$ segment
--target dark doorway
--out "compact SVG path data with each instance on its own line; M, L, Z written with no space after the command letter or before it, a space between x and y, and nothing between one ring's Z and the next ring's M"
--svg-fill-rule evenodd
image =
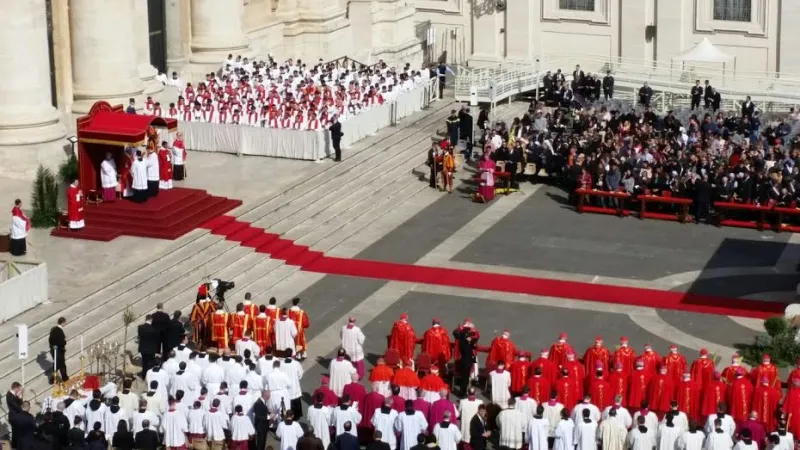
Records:
M166 31L165 8L165 0L148 0L148 22L150 55L150 63L161 73L166 73Z

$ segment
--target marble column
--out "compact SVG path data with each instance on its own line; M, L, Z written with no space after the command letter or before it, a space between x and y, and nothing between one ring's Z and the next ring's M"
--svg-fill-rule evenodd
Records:
M163 85L155 78L158 74L158 70L151 64L150 55L150 34L148 12L148 0L134 0L134 28L136 49L138 64L138 73L144 85L144 94L151 95L163 90Z
M184 46L183 31L183 13L181 4L181 0L166 0L165 4L166 40L167 68L169 77L174 70L180 74L183 70L186 63L186 54Z
M144 0L71 0L70 5L70 23L71 27L74 97L73 111L77 113L86 113L97 100L108 100L111 104L128 103L128 98L136 98L138 107L143 105L142 95L144 88L136 62L139 61L135 42L137 34L134 24L134 2Z
M0 94L0 146L35 144L55 141L65 136L66 131L60 120L60 114L52 105L51 96L50 63L48 55L47 26L45 0L4 1L3 12L0 16Z
M191 44L192 54L190 58L190 63L203 65L214 66L212 70L216 70L220 68L223 61L228 54L250 56L251 51L250 42L243 30L243 2L239 0L230 1L210 0L191 0Z

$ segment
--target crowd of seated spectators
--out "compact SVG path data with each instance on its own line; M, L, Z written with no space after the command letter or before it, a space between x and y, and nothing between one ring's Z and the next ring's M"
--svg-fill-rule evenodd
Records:
M758 205L795 206L800 195L800 139L797 135L798 115L792 108L788 115L764 122L748 98L737 113L699 109L670 111L663 115L648 107L610 109L601 101L580 105L575 102L563 103L557 100L561 95L545 89L542 96L545 101L533 101L527 114L508 125L501 123L490 126L479 118L478 125L484 132L485 149L495 161L519 162L517 181L526 174L535 177L543 170L563 184L570 194L569 201L576 202L574 191L578 188L609 191L625 191L634 196L645 194L690 198L694 201L692 213L700 219L708 219L715 201L737 202ZM598 206L615 207L617 198L597 198ZM557 90L571 89L558 82ZM592 94L597 100L597 89L592 89Z
M177 100L166 108L148 97L145 107L146 113L194 122L233 124L300 130L318 130L329 126L334 117L344 121L364 111L395 99L403 92L408 92L432 77L428 69L412 70L409 63L399 70L380 61L376 65L368 67L354 63L346 67L320 61L312 66L299 59L278 63L271 58L265 61L249 60L240 56L228 55L219 73L208 73L204 82L184 84L175 72L171 78L161 77L164 84L180 88L181 92Z

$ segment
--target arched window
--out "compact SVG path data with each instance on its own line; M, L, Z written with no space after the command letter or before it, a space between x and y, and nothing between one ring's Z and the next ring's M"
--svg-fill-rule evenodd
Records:
M559 8L563 10L584 11L595 11L595 0L559 0Z
M744 22L751 22L752 0L714 0L714 20Z

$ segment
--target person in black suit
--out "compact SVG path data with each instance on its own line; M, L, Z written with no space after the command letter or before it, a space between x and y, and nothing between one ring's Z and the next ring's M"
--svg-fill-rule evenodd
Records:
M390 445L386 442L382 441L382 432L379 430L375 430L374 435L374 440L366 446L366 450L389 450L391 449Z
M144 377L148 370L153 367L156 353L159 353L160 347L160 336L159 332L152 324L152 316L147 314L144 324L138 326L137 332L138 340L138 350L141 355L142 365L142 371L141 376Z
M360 445L357 437L352 435L351 431L353 424L349 421L343 425L344 432L338 436L336 438L335 446L336 450L360 450Z
M481 404L476 415L470 420L470 440L469 444L472 450L486 450L487 438L491 436L491 432L486 430L486 423L487 411L485 405Z
M754 112L755 112L755 104L751 101L751 97L747 96L745 101L742 105L742 117L752 117Z
M429 185L432 189L437 187L437 167L438 143L432 143L430 148L427 153L427 157L426 164L429 168L430 172L429 181Z
M464 153L466 160L470 160L472 156L473 142L473 118L470 113L470 109L463 106L458 115L459 119L459 127L460 139L465 141L465 146Z
M612 75L610 70L608 70L607 75L603 78L602 83L602 87L605 99L607 102L609 99L613 99L614 91L614 85L615 81Z
M12 447L16 449L23 449L28 448L28 442L32 440L37 430L37 426L35 418L29 413L30 407L30 403L26 401L21 404L21 411L9 414L8 419L12 433Z
M700 80L696 80L695 86L692 87L690 92L691 98L691 110L694 110L700 107L701 98L702 98L704 90L700 84Z
M60 413L58 420L56 420L55 413L48 409L42 416L42 422L39 426L39 434L42 439L50 443L50 449L59 449L66 444L66 434L69 428L69 424L64 415Z
M713 88L710 84L709 80L705 80L705 86L703 92L704 101L705 105L705 109L710 109L712 104L713 96Z
M61 381L67 381L69 378L67 372L65 361L65 355L66 337L63 328L66 324L66 320L63 316L57 319L57 325L50 330L49 341L50 354L54 361L54 367L53 372L57 371L60 373ZM56 380L50 380L54 383Z
M458 383L459 389L462 395L467 395L473 365L476 361L475 356L475 350L477 345L475 332L472 327L460 326L453 331L453 335L455 339L455 344L459 350L460 357L456 362L456 372L458 376Z
M160 353L165 358L169 351L166 347L166 336L171 324L171 320L169 315L163 311L163 303L158 303L156 306L157 311L152 314L152 324L159 334L159 351L156 353Z
M181 311L175 311L166 332L165 339L165 344L166 346L165 351L168 353L180 344L185 333L185 327L181 319Z
M143 430L136 433L134 441L134 448L141 450L156 450L160 447L160 443L158 435L154 430L149 429L150 424L150 420L143 420L142 423Z
M7 409L9 414L14 413L18 413L22 412L22 402L23 390L22 385L18 382L13 382L10 390L6 393L6 397Z
M81 425L82 421L81 417L76 416L73 423L73 427L67 431L67 439L68 447L74 449L81 449L85 448L85 434L83 429Z
M269 399L270 393L268 390L264 390L261 397L253 404L254 427L256 431L256 446L259 450L265 448L271 424L270 419Z
M417 437L417 444L413 446L412 446L410 450L428 450L428 448L425 443L426 437L425 433L419 433Z
M334 161L338 162L341 161L341 139L343 135L342 130L341 124L338 119L338 116L334 116L333 121L329 128L331 139L332 145L334 149L335 155Z

